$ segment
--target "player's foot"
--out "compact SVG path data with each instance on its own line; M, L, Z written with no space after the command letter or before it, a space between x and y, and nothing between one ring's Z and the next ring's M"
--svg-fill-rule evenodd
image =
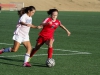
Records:
M27 62L22 65L25 67L31 67L31 64L28 62Z
M0 52L0 54L2 54L4 49L1 49Z
M31 56L28 60L29 63L31 59Z

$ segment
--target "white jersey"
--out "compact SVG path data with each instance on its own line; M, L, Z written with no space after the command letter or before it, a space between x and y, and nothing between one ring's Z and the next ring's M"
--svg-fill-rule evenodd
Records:
M20 22L23 22L27 24L32 24L32 17L30 17L26 14L24 14L20 17L18 25L15 27L17 27L14 33L14 35L18 35L23 38L26 38L27 37L28 39L29 35L30 27L23 25L20 24Z

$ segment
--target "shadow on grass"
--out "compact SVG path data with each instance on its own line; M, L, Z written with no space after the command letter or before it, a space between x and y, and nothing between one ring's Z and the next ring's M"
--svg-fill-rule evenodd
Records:
M33 66L42 67L47 67L46 64L37 63L33 63L32 67Z
M23 60L14 59L2 57L0 57L0 60L4 60L13 61L19 62L23 62Z
M1 64L10 65L14 66L18 66L22 67L22 65L18 65L10 63L2 62L0 62Z
M17 62L23 62L23 60L14 59L8 58L0 57L0 60L7 60L4 62L2 62L0 61L1 64L12 65L16 66L20 66L21 68L22 65L11 64L14 63L12 61ZM8 61L12 62L12 63L7 62L6 64L6 61Z
M0 57L0 60L7 60L4 62L2 62L0 61L1 64L11 65L18 66L22 67L22 65L18 65L14 64L8 62L8 63L5 62L7 61L11 61L12 63L12 61L17 62L22 62L23 64L23 60L14 59L12 58L13 59L10 58ZM48 68L46 65L46 64L37 63L33 63L32 67L33 66L42 67L47 67ZM32 62L31 63L32 65Z

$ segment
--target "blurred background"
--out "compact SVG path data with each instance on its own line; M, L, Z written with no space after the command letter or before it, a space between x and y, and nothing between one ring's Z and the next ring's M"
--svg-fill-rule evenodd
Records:
M16 10L22 7L23 6L30 6L31 5L35 6L38 11L43 11L47 10L51 8L56 8L61 11L100 11L100 0L0 0L0 3L3 4L15 4L15 10ZM9 10L8 6L9 8L10 6L10 10L12 10L11 6L7 5L9 6L5 5L7 6L4 5L4 9L2 6L2 10Z

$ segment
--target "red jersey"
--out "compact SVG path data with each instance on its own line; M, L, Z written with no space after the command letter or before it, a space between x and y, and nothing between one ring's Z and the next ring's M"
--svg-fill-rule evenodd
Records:
M39 35L46 38L53 38L54 32L56 29L57 27L58 29L58 27L61 23L59 20L53 21L52 20L52 18L48 17L50 18L46 18L43 22L43 23L47 23L47 24L43 26L43 28L40 33ZM49 21L50 23L52 21L52 23L53 24L48 24Z

